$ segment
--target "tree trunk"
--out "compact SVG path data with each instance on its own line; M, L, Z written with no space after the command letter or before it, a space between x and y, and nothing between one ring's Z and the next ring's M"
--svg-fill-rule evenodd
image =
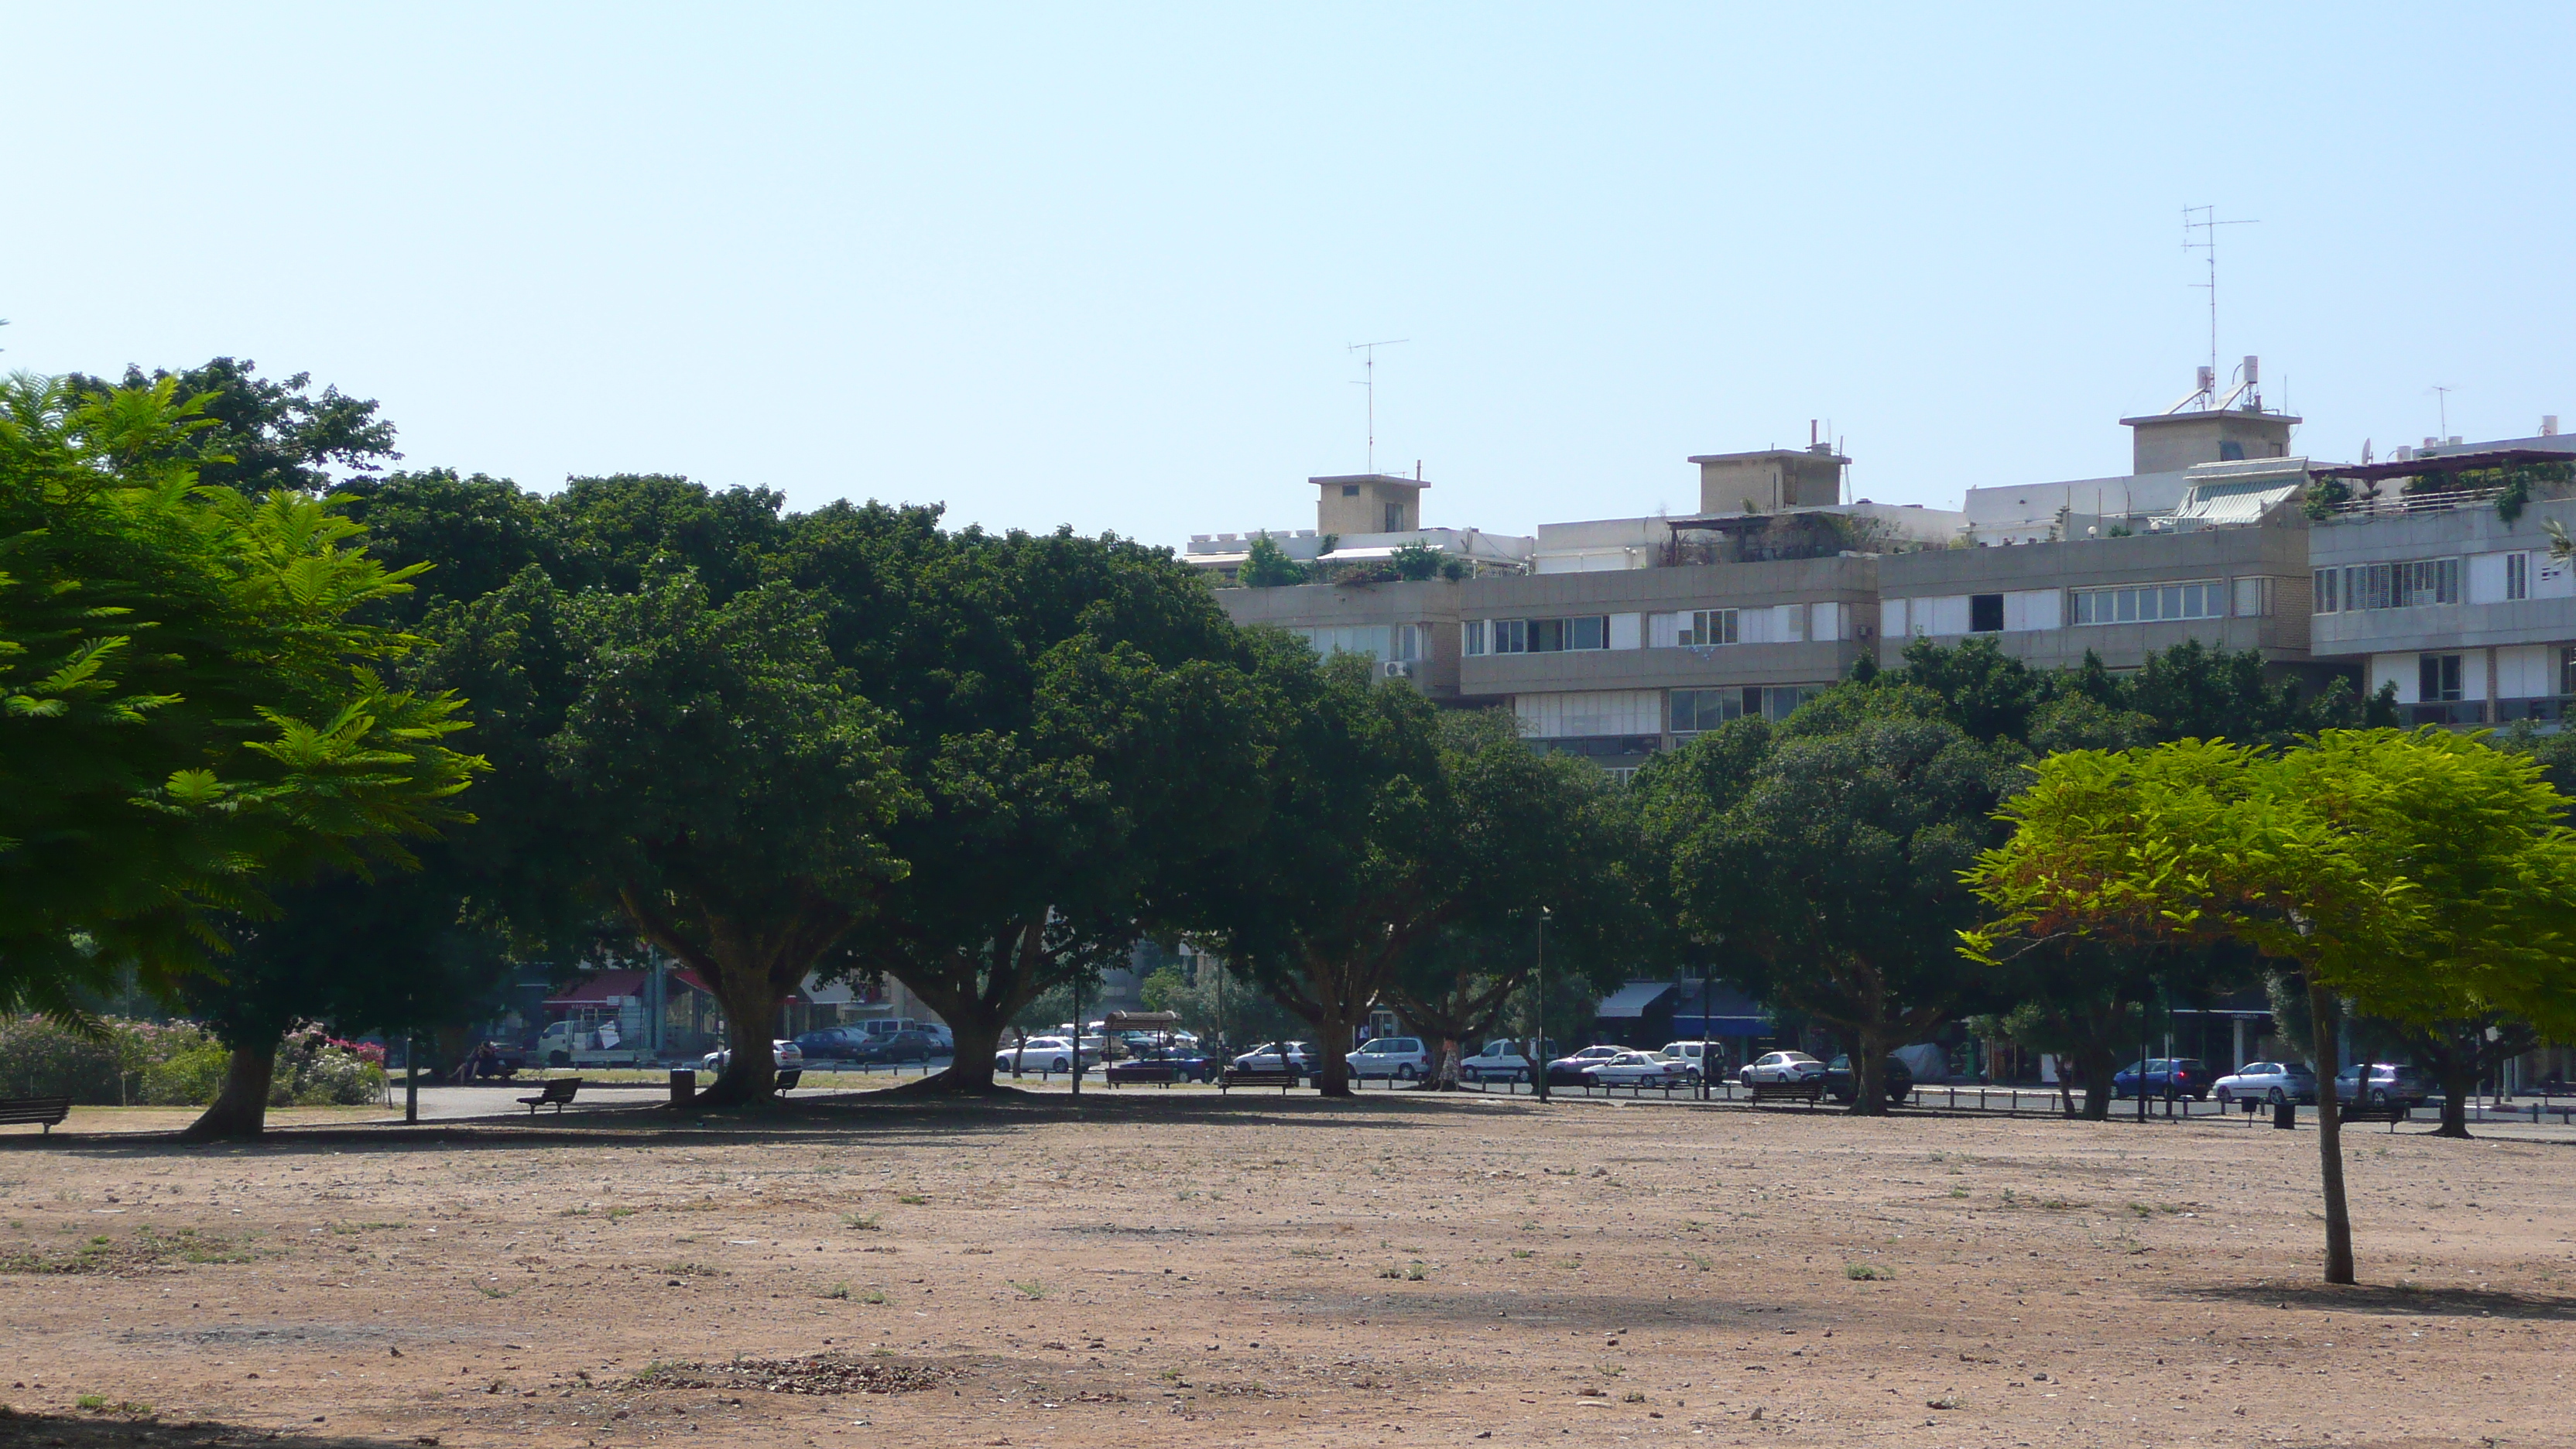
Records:
M259 1139L264 1133L264 1116L272 1084L276 1049L283 1034L269 1033L262 1043L233 1046L222 1086L212 1104L180 1135L183 1142Z
M1849 1111L1856 1115L1888 1115L1885 1075L1886 1037L1879 1031L1865 1026L1856 1032L1850 1049L1855 1095Z
M2116 1072L2116 1055L2106 1044L2087 1047L2081 1054L2081 1066L2085 1079L2085 1101L2082 1115L2085 1120L2100 1122L2108 1120L2112 1099L2113 1086L2112 1079Z
M1016 924L1005 938L987 944L984 958L962 951L949 958L943 970L897 963L890 969L949 1026L956 1048L948 1069L895 1090L916 1095L983 1095L1016 1090L996 1083L994 1060L1012 1018L1038 996L1045 965L1045 916ZM1077 1021L1072 1062L1079 1069L1081 1024ZM1040 1070L1051 1069L1051 1054Z
M729 1058L713 1086L696 1100L702 1105L721 1108L773 1097L775 1090L776 1068L773 1030L784 995L771 989L764 973L740 969L718 973L711 982L725 1015Z
M1317 993L1332 998L1321 1002L1313 1023L1319 1035L1315 1044L1319 1059L1316 1080L1319 1093L1326 1097L1349 1097L1353 1095L1348 1058L1358 1014L1339 1004L1339 993Z
M2436 1059L2439 1079L2444 1088L2444 1099L2439 1126L2433 1135L2466 1140L2472 1136L2467 1126L2467 1110L2470 1099L2476 1095L2481 1071L2478 1055L2475 1051L2464 1054L2446 1054Z
M2340 1145L2339 1104L2337 1100L2337 1025L2341 1004L2332 991L2311 981L2309 991L2313 1019L2311 1061L2319 1084L2317 1116L2326 1229L2325 1281L2335 1284L2354 1284L2356 1275ZM2357 1084L2357 1092L2366 1091L2367 1081Z

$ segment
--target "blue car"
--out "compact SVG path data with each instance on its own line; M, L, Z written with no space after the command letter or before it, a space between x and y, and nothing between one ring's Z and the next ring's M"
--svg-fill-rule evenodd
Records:
M2143 1078L2145 1095L2170 1100L2188 1097L2193 1100L2207 1100L2216 1077L2203 1060L2186 1058L2157 1058L2135 1063L2114 1075L2113 1086L2115 1098L2128 1099L2140 1095L2140 1083Z

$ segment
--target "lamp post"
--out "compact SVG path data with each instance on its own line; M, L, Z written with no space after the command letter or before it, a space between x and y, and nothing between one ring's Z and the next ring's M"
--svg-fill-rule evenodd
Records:
M1551 914L1549 909L1543 906L1538 911L1534 972L1535 998L1535 1034L1532 1050L1532 1075L1536 1100L1546 1102L1549 1098L1547 1072L1545 1028L1544 943L1544 927Z

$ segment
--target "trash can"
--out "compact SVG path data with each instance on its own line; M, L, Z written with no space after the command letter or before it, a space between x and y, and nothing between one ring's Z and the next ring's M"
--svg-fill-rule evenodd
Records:
M686 1105L693 1101L696 1093L695 1084L695 1070L677 1067L669 1072L670 1103L675 1106Z
M2284 1130L2296 1130L2296 1103L2291 1097L2285 1095L2274 1107L2274 1128Z

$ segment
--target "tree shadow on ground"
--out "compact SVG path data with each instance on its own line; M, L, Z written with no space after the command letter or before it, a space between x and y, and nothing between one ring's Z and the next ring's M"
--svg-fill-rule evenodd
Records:
M1329 1126L1337 1130L1434 1131L1475 1106L1440 1097L1214 1099L1124 1091L1081 1099L1004 1091L986 1097L877 1099L885 1094L795 1099L749 1110L700 1112L657 1104L632 1104L544 1116L529 1124L505 1120L278 1127L254 1142L181 1143L176 1132L16 1134L0 1138L0 1151L57 1151L95 1157L150 1157L439 1149L489 1151L526 1149L758 1145L845 1145L855 1140L891 1145L954 1145L960 1138L1054 1124L1189 1125L1217 1121L1246 1126Z
M2204 1285L2175 1294L2205 1301L2224 1301L2252 1307L2317 1311L2337 1311L2423 1317L2491 1317L2527 1320L2576 1321L2576 1298L2482 1288L2366 1284L2345 1286L2321 1283L2277 1284Z
M45 1446L63 1449L140 1449L144 1446L159 1446L163 1449L195 1449L199 1446L265 1444L291 1449L406 1449L420 1441L331 1434L279 1434L267 1429L215 1421L166 1422L153 1417L113 1414L58 1415L38 1412L12 1411L0 1414L0 1447Z

